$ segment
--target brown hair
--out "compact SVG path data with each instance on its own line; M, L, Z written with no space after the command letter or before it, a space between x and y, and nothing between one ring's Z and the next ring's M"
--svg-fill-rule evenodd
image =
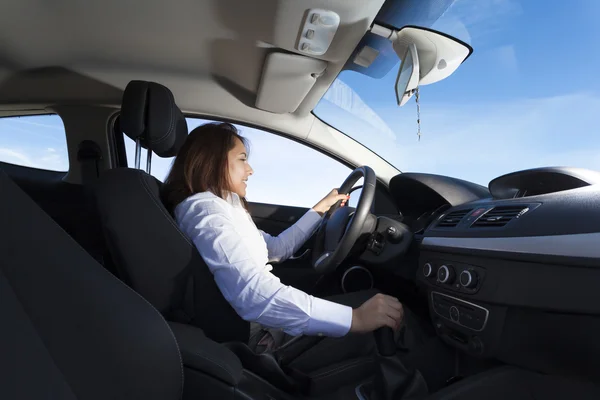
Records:
M228 123L207 123L192 130L177 155L161 191L161 199L171 214L173 214L176 206L188 197L194 194L207 191L211 191L215 195L225 199L229 190L228 153L235 145L235 140L239 139L248 149L248 141L240 135L236 127ZM242 198L242 202L247 209L246 200Z

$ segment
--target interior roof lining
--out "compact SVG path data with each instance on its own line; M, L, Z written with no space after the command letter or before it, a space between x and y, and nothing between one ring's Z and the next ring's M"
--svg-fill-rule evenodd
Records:
M327 8L338 12L342 21L330 48L324 56L314 57L328 61L327 72L320 77L294 113L300 117L308 115L335 79L381 8L385 0L308 0L300 2L285 0L267 0L257 5L238 0L199 0L182 6L190 12L178 13L178 18L171 18L173 6L166 10L161 0L149 0L144 3L144 14L139 14L139 8L114 0L90 3L92 7L83 7L72 0L66 0L65 7L71 3L69 18L78 24L68 24L64 14L44 12L30 13L32 20L27 26L19 22L19 17L33 6L46 10L42 0L31 0L27 2L12 2L0 16L0 35L6 44L0 51L0 59L7 68L0 68L0 109L19 103L40 105L65 104L120 104L118 98L126 84L100 80L99 85L82 85L76 77L59 73L61 68L85 75L90 70L129 70L130 74L125 80L141 79L137 71L149 70L160 75L187 75L189 80L217 81L231 94L232 99L221 98L224 112L249 93L256 93L263 66L264 57L269 51L267 43L283 51L297 53L294 48L302 20L309 8ZM142 23L160 17L163 22L161 31L157 31ZM48 34L40 37L29 28L32 24ZM205 112L202 102L187 107L195 111ZM111 19L115 28L108 31L103 20ZM55 83L43 78L44 73L52 75ZM59 23L65 30L52 29ZM178 87L176 96L186 90ZM250 10L256 18L248 19ZM241 58L245 62L231 62Z

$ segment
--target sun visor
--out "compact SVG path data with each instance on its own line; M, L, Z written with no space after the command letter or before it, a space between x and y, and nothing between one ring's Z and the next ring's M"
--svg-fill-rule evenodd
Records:
M315 83L318 76L322 74L328 64L324 61L294 54L280 53L275 52L268 55L265 62L256 100L256 108L275 113L287 113L294 112L298 107Z

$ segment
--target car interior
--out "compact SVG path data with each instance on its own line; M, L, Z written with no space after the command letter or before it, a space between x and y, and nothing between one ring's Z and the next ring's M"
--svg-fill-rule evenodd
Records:
M65 171L36 168L0 146L0 332L0 398L5 399L385 399L600 399L600 246L600 173L580 168L550 166L513 172L493 179L487 187L446 175L400 171L376 152L323 121L312 112L342 71L368 67L376 57L398 64L398 56L384 47L399 30L385 19L390 15L418 15L433 19L445 11L430 5L449 2L394 0L219 0L122 2L115 0L49 3L35 0L5 2L0 20L0 119L8 124L17 120L37 128L51 117L60 124L43 128L65 137ZM397 347L387 329L374 332L377 351L373 357L354 357L306 375L288 365L324 338L300 335L272 354L255 354L247 345L250 327L225 300L197 248L181 231L161 199L162 180L152 173L158 165L169 165L196 121L224 121L292 142L344 167L338 192L351 194L348 206L331 208L317 231L291 259L272 266L282 282L319 297L374 290L397 297L413 314L426 334L410 352ZM275 236L294 224L309 208L249 199L249 211L257 227ZM427 390L412 388L406 366L419 368ZM416 92L402 89L397 101ZM474 51L469 47L455 67Z

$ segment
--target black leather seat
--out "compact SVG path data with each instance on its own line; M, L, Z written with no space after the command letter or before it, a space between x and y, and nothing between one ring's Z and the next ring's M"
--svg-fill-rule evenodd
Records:
M0 170L0 398L7 400L16 399L139 399L173 400L181 397L183 386L182 362L176 340L163 317L145 300L113 276L100 265L26 195L5 173Z
M208 337L218 342L238 341L247 343L249 334L249 324L241 319L221 294L210 271L195 247L179 229L160 199L161 182L142 170L130 168L117 168L105 172L96 182L95 191L97 204L107 244L121 278L145 298L170 320L194 325L201 328ZM132 80L125 89L120 117L120 125L125 134L145 148L149 148L159 157L173 157L188 135L186 119L176 105L171 91L165 87L156 83Z

